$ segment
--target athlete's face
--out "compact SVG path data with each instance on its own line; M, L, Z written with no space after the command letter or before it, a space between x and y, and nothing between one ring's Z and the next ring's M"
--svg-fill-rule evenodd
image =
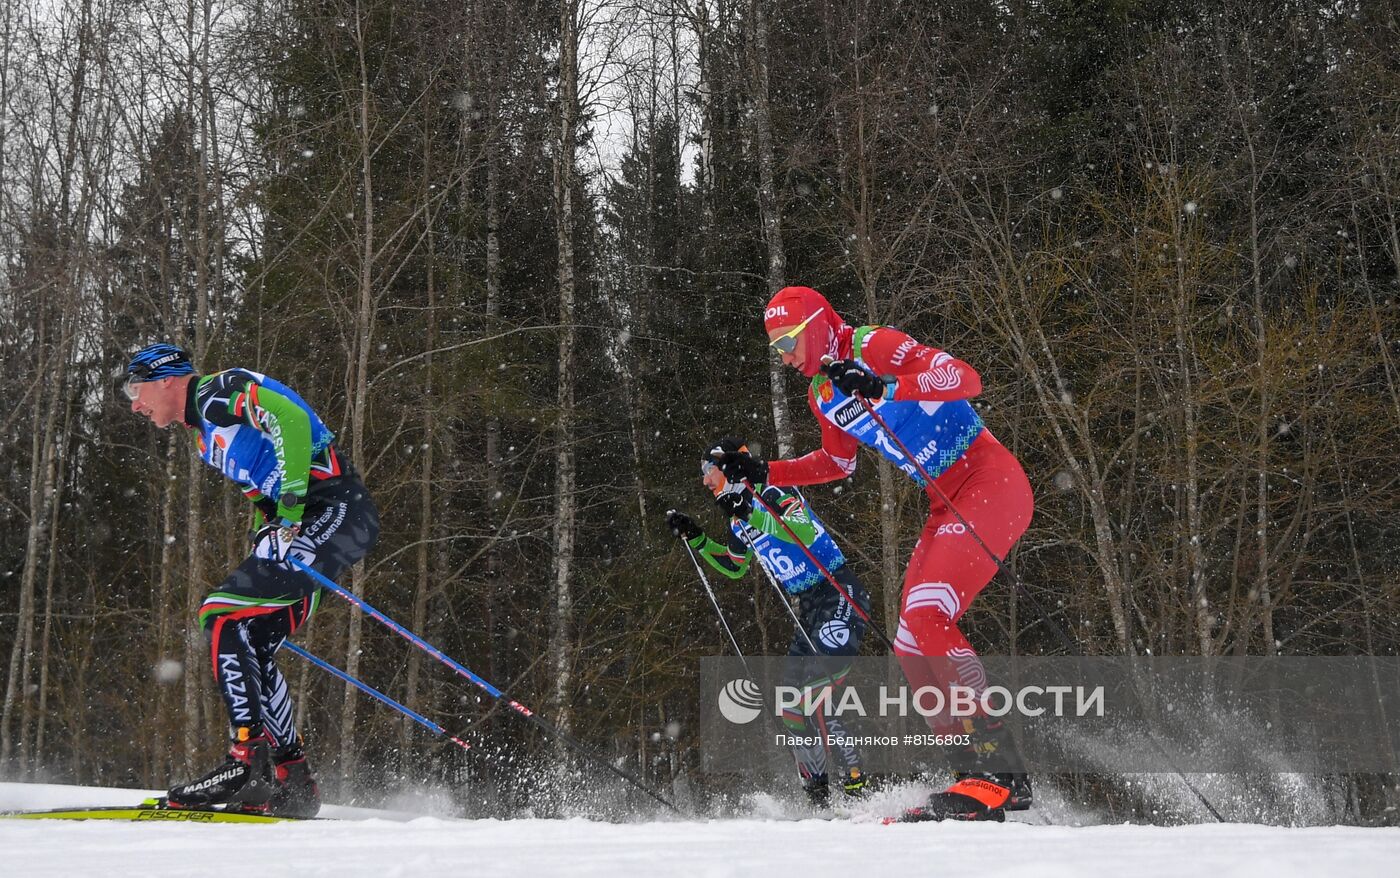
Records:
M807 331L805 327L799 331L795 337L788 334L793 331L793 327L775 329L769 336L771 344L779 353L783 364L796 369L805 374L811 345L802 343L802 337ZM787 351L781 348L789 346L784 343L787 339L791 339L797 343Z
M704 484L712 493L717 495L723 490L727 483L726 479L719 467L714 465L710 465L705 468L702 478Z
M165 377L154 381L133 383L129 386L135 395L131 402L131 410L135 413L145 416L156 426L163 429L182 419L185 400L185 392L189 376Z
M797 370L807 377L815 377L821 366L821 358L826 352L826 343L829 336L825 322L818 320L825 312L826 308L819 308L796 325L772 327L768 334L771 348L778 352L784 364Z

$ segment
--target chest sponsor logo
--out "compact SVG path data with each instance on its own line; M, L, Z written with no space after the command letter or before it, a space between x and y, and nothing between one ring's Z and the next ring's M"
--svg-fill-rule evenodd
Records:
M855 398L851 398L836 406L828 416L839 428L844 429L850 426L864 414L864 409L860 401Z
M736 519L733 522L733 526L738 528L740 537L756 547L766 544L769 535L762 531L752 526L749 522Z

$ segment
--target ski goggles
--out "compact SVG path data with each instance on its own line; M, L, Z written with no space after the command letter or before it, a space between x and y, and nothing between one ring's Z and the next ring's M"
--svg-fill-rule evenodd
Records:
M149 363L138 363L129 368L127 376L121 383L121 389L129 400L134 401L138 399L140 391L140 385L150 380L153 369Z
M791 354L795 352L797 345L798 337L817 316L821 314L824 308L820 308L807 318L786 332L770 340L770 346L782 354Z
M134 377L128 377L122 383L121 388L126 397L131 401L135 401L139 398L140 390L140 386L146 382Z

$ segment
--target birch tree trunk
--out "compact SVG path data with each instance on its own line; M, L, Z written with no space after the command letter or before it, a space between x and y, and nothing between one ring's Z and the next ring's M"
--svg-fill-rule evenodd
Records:
M768 27L765 0L751 0L747 17L750 78L751 122L759 176L758 200L767 253L765 302L776 291L786 285L786 262L782 230L781 208L774 176L774 154L769 89L768 60ZM787 404L783 368L780 359L769 354L769 376L774 426L778 444L778 457L790 457L794 450L790 415Z
M40 640L39 675L34 723L35 727L32 750L26 750L27 732L21 738L21 762L30 762L29 776L33 777L46 764L45 749L48 712L48 695L50 648L54 613L54 588L58 565L51 556L47 565L42 630ZM63 506L63 490L66 480L68 456L66 452L71 433L73 414L72 388L66 378L68 370L66 363L59 373L58 385L62 393L63 422L56 440L57 463L48 546L55 547L59 546L61 516L57 513ZM27 729L31 720L27 715L22 721L22 728ZM78 303L76 295L72 301L76 312ZM75 312L71 318L76 325L78 316ZM26 672L22 679L30 679ZM27 697L23 703L28 706Z
M358 299L354 314L353 339L356 356L353 366L353 384L350 396L351 435L351 454L359 467L362 478L368 479L370 458L364 447L364 440L368 402L368 360L374 329L373 277L375 250L375 220L372 157L371 101L368 62L368 36L365 32L366 15L359 0L354 5L354 28L358 67L358 129L363 216L361 230ZM340 725L340 764L343 777L354 774L356 754L354 730L358 704L356 688L346 683ZM361 614L353 611L349 616L345 669L352 676L359 676L362 630ZM352 567L351 591L358 596L364 596L366 581L365 564L361 561Z
M21 576L15 634L10 653L3 707L0 717L0 772L19 777L18 767L11 764L14 748L12 725L26 683L21 674L28 642L32 640L34 620L34 596L39 557L47 531L46 527L48 490L47 476L55 393L47 398L41 393L36 395L34 404L36 416L42 411L42 421L36 417L36 426L42 423L42 428L33 430L31 437L28 501L28 521L24 561ZM34 348L38 355L35 365L41 375L47 370L52 348L45 343L45 309L41 304L38 331Z
M188 156L189 165L196 169L195 217L183 216L182 228L192 230L193 290L194 300L192 356L197 367L204 363L209 347L208 329L210 276L207 255L209 251L207 146L205 89L201 83L201 70L207 70L207 47L210 37L204 6L196 6L196 0L188 0L186 11L187 54L186 58L185 109L187 120L199 120L200 138L199 154ZM205 537L203 532L202 463L196 454L189 454L187 468L187 547L189 562L186 594L185 707L184 749L186 771L194 772L200 748L200 704L207 692L204 676L190 671L203 667L207 648L197 622L198 609L207 590ZM194 141L191 137L190 148L194 151Z
M421 407L422 450L420 472L418 545L416 555L417 579L412 610L411 631L425 632L429 597L433 586L430 565L430 547L436 518L433 491L436 400L434 396L434 351L437 345L437 304L436 297L434 216L429 212L426 220L428 227L426 233L427 269L426 282L427 308L424 346L426 353L423 369L423 401ZM418 708L418 689L422 663L422 652L415 649L410 652L406 686L408 705ZM411 765L411 733L416 724L406 716L401 719L399 756L401 771ZM431 141L425 132L424 143L425 167L432 167L428 159ZM432 191L425 185L423 195L425 199L430 197Z
M573 213L575 132L578 95L578 0L561 3L559 45L558 140L555 146L554 197L558 257L559 321L557 407L554 538L555 543L552 570L553 593L549 665L553 678L553 706L557 725L566 732L571 726L568 694L572 683L571 662L573 579L576 514L574 442L574 399L576 330L574 324L575 287ZM558 750L561 760L566 756L561 742Z

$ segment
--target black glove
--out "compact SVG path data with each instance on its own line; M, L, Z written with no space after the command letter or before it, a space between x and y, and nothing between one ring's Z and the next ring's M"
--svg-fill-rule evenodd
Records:
M766 483L768 476L768 463L754 457L748 451L726 452L717 448L711 451L711 456L719 466L728 481L739 484L746 480L753 484Z
M887 389L886 382L853 359L835 361L822 367L835 386L848 396L859 394L871 400L876 400L885 396Z
M666 525L671 531L673 535L688 542L703 535L703 530L684 512L672 509L666 512Z
M747 487L742 487L738 490L728 490L716 495L715 502L717 507L727 515L747 520L753 511L752 494Z
M287 559L292 556L295 542L300 532L299 525L287 527L277 524L266 524L255 533L253 555L262 560L287 566ZM306 563L310 563L313 558L302 558Z
M266 497L261 498L261 499L254 501L254 505L261 514L263 523L265 524L279 521L278 509L276 501Z

